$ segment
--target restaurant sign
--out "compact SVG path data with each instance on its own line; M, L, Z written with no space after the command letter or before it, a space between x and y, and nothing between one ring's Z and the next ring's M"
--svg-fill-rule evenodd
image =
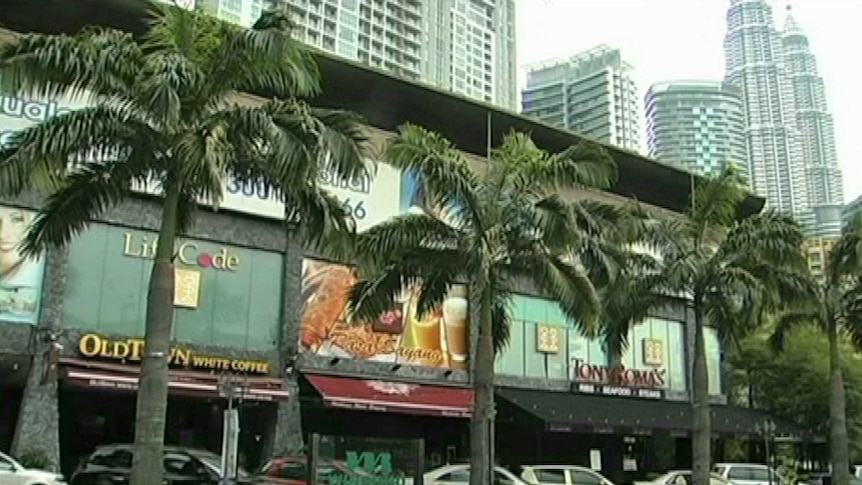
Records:
M200 354L189 348L172 347L169 354L169 365L188 368L225 371L256 374L268 374L270 370L270 363L265 361L252 360ZM140 362L144 354L144 339L132 338L114 340L95 334L86 334L80 337L78 349L81 356L89 358L99 358L132 362Z
M664 399L664 389L666 385L666 370L661 368L654 368L646 370L626 368L624 365L614 366L594 365L580 359L572 359L573 378L572 391L580 393L652 399Z

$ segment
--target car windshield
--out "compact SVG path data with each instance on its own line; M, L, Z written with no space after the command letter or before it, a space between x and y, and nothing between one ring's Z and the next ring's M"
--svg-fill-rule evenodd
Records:
M188 453L200 460L208 468L220 477L221 477L221 457L215 453L200 451L191 451ZM246 478L250 475L239 466L237 470L239 477Z

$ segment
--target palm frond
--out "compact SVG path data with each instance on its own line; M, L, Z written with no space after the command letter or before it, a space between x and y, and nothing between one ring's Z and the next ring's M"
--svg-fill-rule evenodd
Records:
M376 225L357 235L355 241L355 250L354 259L359 261L360 267L367 268L371 271L406 252L419 248L456 250L459 246L460 233L442 221L430 215L422 214L407 214L397 216Z
M481 220L480 214L475 213L479 205L474 194L479 186L479 182L461 153L447 140L438 134L411 123L400 127L398 136L390 142L385 152L385 159L392 166L408 173L417 174L425 200L421 201L426 206L460 214L457 218L469 221L474 228Z
M775 322L774 328L769 338L770 346L776 351L782 351L787 337L791 331L801 325L814 323L823 328L823 323L818 321L820 316L817 311L811 310L806 311L790 311L779 315Z
M143 180L148 174L146 165L137 167L128 163L109 163L105 164L89 164L79 168L63 179L61 187L50 195L31 225L20 249L23 255L34 256L48 248L66 245L77 235L88 226L91 220L107 209L119 203L128 195L132 182ZM135 172L134 168L143 169Z
M304 188L294 187L289 191L284 193L286 213L301 224L300 238L307 244L315 248L335 252L346 252L345 248L352 247L351 238L355 237L355 222L352 216L346 212L338 198L326 191L314 185L309 185Z
M793 267L802 270L807 267L803 249L805 238L802 229L791 219L773 210L768 210L763 213L751 216L733 226L726 236L721 245L719 258L738 261L742 258L753 259L760 263L767 263L784 267Z
M696 227L695 237L703 241L708 231L731 227L738 217L739 208L746 198L748 194L742 173L732 165L728 165L723 171L713 178L696 180L689 209L689 215Z
M843 320L841 323L844 330L848 335L856 349L862 352L862 277L856 276L851 278L841 297L841 306L842 310L840 318Z
M196 193L191 191L187 185L180 193L179 201L177 211L177 225L176 229L178 234L189 234L194 222L198 207L197 200L200 198L206 198L200 192Z
M862 273L862 213L859 213L850 219L843 228L841 237L830 250L827 260L826 274L828 279L834 283L838 283L843 277L855 275Z
M111 107L95 106L64 113L38 124L13 133L7 140L6 145L0 149L0 190L3 194L14 195L27 187L54 188L65 175L71 162L82 157L104 160L127 156L130 150L152 152L159 142L159 135L146 124L127 113Z
M492 336L495 355L499 355L508 346L511 336L511 305L512 307L511 296L506 292L496 292L491 312L492 318Z
M320 92L320 79L319 70L311 52L306 46L291 37L292 27L288 18L278 12L266 12L248 29L243 29L228 37L215 52L207 69L211 80L210 92L221 92L228 89L243 92L265 92L277 98L288 99L294 97L310 97Z
M617 178L617 166L606 149L597 143L583 140L576 145L570 147L557 154L545 157L536 157L525 160L517 168L517 175L513 188L515 192L533 187L540 187L554 189L580 187L586 187L598 189L604 189L613 185Z
M127 100L134 96L133 85L143 57L143 52L131 34L114 30L95 28L88 28L75 36L31 34L24 35L0 46L0 91L21 94L44 99L53 99L67 94L73 97L94 96L117 100Z

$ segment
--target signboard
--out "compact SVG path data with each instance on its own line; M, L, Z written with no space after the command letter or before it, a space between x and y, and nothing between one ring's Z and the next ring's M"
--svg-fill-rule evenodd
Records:
M663 399L666 385L666 369L654 368L646 370L626 368L624 365L610 366L590 364L580 359L573 359L572 364L572 391L580 393L653 399Z
M541 353L556 354L560 352L561 338L561 332L559 327L554 325L540 324L536 326L536 341L537 351Z
M401 187L403 178L398 170L384 164L378 164L376 174L349 181L339 180L330 173L324 172L317 181L339 199L356 220L358 230L363 230L399 213ZM66 97L44 100L22 97L0 93L0 145L4 144L13 133L61 114L83 108L88 105L86 99ZM225 180L220 208L261 217L281 220L285 218L284 202L280 192L268 189L262 183L242 183L233 179ZM161 193L161 189L156 182L145 185L136 185L133 191L153 195Z
M469 352L469 311L465 287L454 284L442 307L424 315L419 315L416 309L418 294L410 290L399 306L371 321L348 321L344 315L349 291L358 278L353 268L337 264L306 259L303 264L303 281L302 296L304 304L300 343L303 352L333 357L461 369L466 368Z
M191 349L180 347L173 347L170 351L168 363L173 366L199 369L229 371L242 373L263 374L268 374L270 370L270 363L265 361L232 358L223 356L215 356L199 354ZM99 358L135 362L140 362L144 354L144 339L138 338L117 339L115 340L95 334L84 334L79 340L79 352L81 356L89 358Z

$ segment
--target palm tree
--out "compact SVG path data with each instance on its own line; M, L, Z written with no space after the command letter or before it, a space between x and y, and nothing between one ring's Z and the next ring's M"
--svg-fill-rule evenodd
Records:
M444 137L408 123L386 149L385 160L394 167L418 175L423 192L423 213L399 215L356 236L354 251L361 279L353 289L349 308L353 318L373 318L390 309L406 287L419 287L418 310L422 314L441 304L452 282L467 284L474 320L478 320L478 338L474 355L473 384L477 395L471 425L471 485L494 483L491 478L494 375L494 354L504 345L508 329L509 305L514 287L526 282L557 302L564 313L587 334L595 334L600 308L595 282L607 280L615 268L612 247L601 238L619 211L588 200L569 202L558 194L573 188L607 188L616 176L615 165L603 147L586 141L553 155L539 149L527 135L516 133L507 134L499 148L492 151L479 168L473 171L464 155Z
M844 226L841 237L828 252L823 279L810 282L815 289L811 297L798 303L779 316L770 341L777 350L782 350L785 335L794 327L800 324L813 324L827 334L829 345L830 386L830 442L833 483L846 485L850 482L849 442L846 418L846 404L841 347L842 338L848 335L857 348L862 349L862 213L851 220Z
M132 485L161 484L168 373L167 364L173 316L174 271L173 259L176 236L189 230L198 200L218 206L227 179L264 184L283 195L293 220L300 220L309 241L318 243L353 226L335 199L316 184L321 170L332 170L345 179L366 173L357 117L348 113L313 109L298 99L319 92L319 75L311 54L290 38L286 17L266 12L249 31L233 27L196 12L167 6L154 9L151 28L140 43L126 32L92 27L73 36L27 34L0 48L0 87L4 91L47 97L67 95L89 98L89 106L54 118L14 134L0 153L0 193L9 197L34 186L50 193L26 237L23 251L31 255L70 242L95 217L132 195L134 188L155 180L162 208L157 250L149 285L145 333L147 352L142 364L138 395ZM254 107L238 105L231 97L238 91L268 93L273 99Z
M803 239L802 231L789 219L769 210L757 215L741 216L741 207L748 194L741 174L731 166L712 179L699 179L694 182L691 203L681 219L646 217L641 228L642 242L657 255L653 270L642 276L648 287L665 295L686 296L693 310L695 333L692 376L693 418L693 484L708 485L711 460L711 429L704 331L707 324L716 327L722 338L734 340L759 324L761 315L787 298L805 292L804 261L801 250ZM650 304L663 304L660 297Z

